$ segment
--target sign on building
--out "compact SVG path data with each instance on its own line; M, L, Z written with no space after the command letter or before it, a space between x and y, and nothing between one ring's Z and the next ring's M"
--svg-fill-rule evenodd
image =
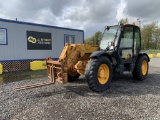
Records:
M27 31L27 49L30 50L52 50L52 42L51 33L42 32L32 31Z

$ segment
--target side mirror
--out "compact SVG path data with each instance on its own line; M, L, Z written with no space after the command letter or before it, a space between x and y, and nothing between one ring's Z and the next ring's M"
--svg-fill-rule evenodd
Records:
M115 45L114 41L110 41L112 42L108 42L108 47L109 45L110 50L113 50Z
M111 27L107 26L107 30L111 29L109 28Z

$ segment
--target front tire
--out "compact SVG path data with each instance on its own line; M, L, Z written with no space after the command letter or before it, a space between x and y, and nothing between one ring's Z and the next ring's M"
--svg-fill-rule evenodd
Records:
M86 67L85 74L86 80L90 89L97 92L101 92L106 90L109 86L112 78L112 66L110 60L106 57L103 56L99 58L90 59L90 60L87 65Z
M148 75L148 66L149 68L148 64L148 60L147 56L143 55L139 57L136 62L135 67L132 73L133 77L137 80L141 81L145 80L147 75Z

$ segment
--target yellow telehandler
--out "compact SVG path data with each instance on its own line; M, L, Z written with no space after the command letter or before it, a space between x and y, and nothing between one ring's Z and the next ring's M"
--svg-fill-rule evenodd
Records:
M44 86L42 85L54 84L56 80L61 83L65 83L75 81L83 73L90 89L94 91L99 92L105 91L108 87L114 74L117 73L121 75L126 71L131 71L134 78L134 80L138 80L140 81L145 80L148 73L148 69L149 67L148 63L150 60L147 54L141 51L141 37L140 28L133 24L118 24L120 25L108 26L106 27L103 34L102 39L99 46L95 45L81 44L66 44L62 51L62 52L58 60L56 61L51 58L46 58L47 71L50 82L36 84L15 88L18 90L23 89Z

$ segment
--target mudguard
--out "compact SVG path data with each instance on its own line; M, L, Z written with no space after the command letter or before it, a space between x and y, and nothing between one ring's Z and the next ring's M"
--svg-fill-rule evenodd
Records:
M112 52L111 51L107 51L107 52L102 50L100 51L96 51L91 54L90 57L91 58L103 56L108 56L109 55L110 56Z
M148 59L148 62L150 62L150 59L147 53L140 51L139 55L138 56L142 55L146 55Z

